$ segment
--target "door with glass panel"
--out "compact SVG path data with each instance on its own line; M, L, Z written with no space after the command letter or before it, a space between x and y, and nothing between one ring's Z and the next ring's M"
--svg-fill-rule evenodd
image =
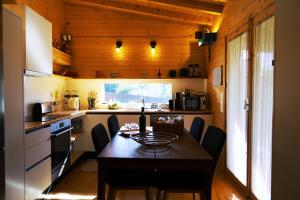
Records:
M253 86L252 131L252 142L251 146L252 151L251 156L251 189L253 193L258 199L265 200L271 200L271 168L272 146L272 129L273 107L273 93L274 69L273 65L274 53L274 17L272 17L267 20L259 24L255 28L254 53L253 78Z
M243 34L235 38L228 42L227 51L227 95L226 93L227 101L227 167L232 174L244 185L246 186L247 180L247 147L248 139L247 141L248 101L248 43L247 45L248 37L248 33L243 33Z

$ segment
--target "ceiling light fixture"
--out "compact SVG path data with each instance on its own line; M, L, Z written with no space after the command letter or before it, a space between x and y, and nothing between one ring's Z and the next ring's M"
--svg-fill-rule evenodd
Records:
M156 41L152 40L150 43L151 49L152 54L154 55L155 53L156 43L157 45Z
M116 43L116 51L119 52L120 52L120 50L122 46L122 41L118 40Z

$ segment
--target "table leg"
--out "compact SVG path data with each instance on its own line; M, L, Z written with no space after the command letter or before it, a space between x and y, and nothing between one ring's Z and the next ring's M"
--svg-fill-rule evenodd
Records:
M100 200L105 200L105 169L103 163L103 161L99 161L98 159L98 192L97 197L98 195L97 199Z

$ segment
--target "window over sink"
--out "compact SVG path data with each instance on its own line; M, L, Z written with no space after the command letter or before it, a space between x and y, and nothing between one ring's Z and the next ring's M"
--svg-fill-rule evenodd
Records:
M112 101L124 104L132 104L141 103L141 100L144 99L144 104L151 103L168 104L169 99L172 99L172 83L104 83L104 102Z

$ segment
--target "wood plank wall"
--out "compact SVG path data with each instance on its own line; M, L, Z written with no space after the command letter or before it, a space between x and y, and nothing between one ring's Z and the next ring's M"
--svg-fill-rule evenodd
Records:
M52 28L53 40L60 40L62 34L64 30L64 1L62 0L18 0L17 3L22 4L24 4L28 6L44 17L52 23Z
M65 28L66 32L72 35L71 51L72 53L72 70L79 74L79 78L111 78L111 74L115 72L118 78L157 78L156 75L160 66L162 78L168 78L168 73L170 69L179 69L183 67L187 67L190 63L195 64L199 64L203 76L206 76L206 68L208 65L208 51L207 47L198 47L193 33L198 30L199 26L167 21L149 17L106 10L99 8L87 7L73 4L65 3ZM150 40L155 40L157 44L155 55L151 55ZM115 49L115 44L117 40L121 40L123 44L121 50L118 54Z
M213 44L211 54L212 58L209 65L208 74L208 90L210 101L211 109L214 114L214 124L219 127L225 130L226 126L225 99L225 85L216 87L212 86L212 72L214 68L223 65L224 72L226 72L225 53L225 37L228 36L232 37L240 32L247 24L249 17L253 17L259 15L268 15L267 9L275 2L272 0L234 0L236 1L226 3L222 22L220 27L218 31L218 37L217 42ZM221 165L225 167L225 158L223 155ZM223 73L223 79L225 83L225 73Z

